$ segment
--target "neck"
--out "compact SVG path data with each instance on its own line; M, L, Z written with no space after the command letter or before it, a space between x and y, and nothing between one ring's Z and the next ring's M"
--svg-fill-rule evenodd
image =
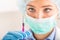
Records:
M37 40L43 40L47 38L53 31L54 29L51 30L51 31L45 34L37 34L33 33L33 34L36 39Z

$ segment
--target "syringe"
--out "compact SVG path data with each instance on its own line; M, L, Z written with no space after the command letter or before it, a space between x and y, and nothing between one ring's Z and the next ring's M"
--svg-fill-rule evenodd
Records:
M22 23L22 32L24 32L24 23Z

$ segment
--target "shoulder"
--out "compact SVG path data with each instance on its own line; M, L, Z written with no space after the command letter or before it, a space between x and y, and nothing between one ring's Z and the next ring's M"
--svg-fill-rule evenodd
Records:
M60 28L58 27L56 27L56 40L60 40Z

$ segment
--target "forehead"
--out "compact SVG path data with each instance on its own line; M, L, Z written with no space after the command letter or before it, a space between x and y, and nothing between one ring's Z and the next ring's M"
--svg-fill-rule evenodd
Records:
M43 6L48 5L54 6L54 2L53 4L50 0L32 0L32 1L27 4L29 5L38 6L39 7Z

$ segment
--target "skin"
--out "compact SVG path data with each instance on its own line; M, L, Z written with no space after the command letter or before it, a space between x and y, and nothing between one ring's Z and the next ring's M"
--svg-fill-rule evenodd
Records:
M43 18L47 18L52 16L53 15L57 14L58 13L58 9L57 9L56 5L49 0L34 0L30 2L27 4L27 9L26 10L28 15L36 19ZM37 40L43 40L49 36L52 32L54 29L53 27L52 30L49 32L45 34L37 34L33 33L33 34L36 39Z

